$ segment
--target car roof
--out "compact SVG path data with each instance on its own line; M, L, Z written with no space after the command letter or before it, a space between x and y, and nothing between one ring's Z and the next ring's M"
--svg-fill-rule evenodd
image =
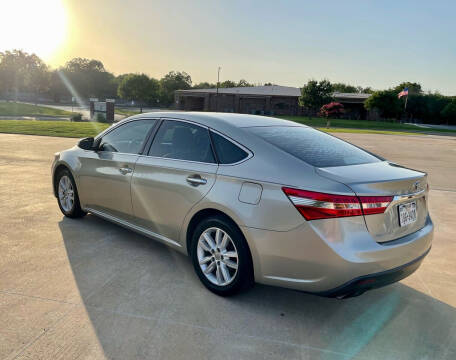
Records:
M165 111L161 112L152 112L140 114L127 119L154 118L164 118L179 119L191 121L210 127L217 129L218 125L224 127L228 126L232 127L241 128L261 126L305 126L295 122L277 118L265 116L231 113L203 112Z

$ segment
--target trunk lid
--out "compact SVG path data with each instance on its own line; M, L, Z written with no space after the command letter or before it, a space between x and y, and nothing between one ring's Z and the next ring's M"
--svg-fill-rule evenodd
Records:
M427 204L427 174L422 172L406 168L396 164L385 161L380 162L356 165L321 168L316 170L319 175L342 183L348 186L359 196L393 196L393 200L382 214L364 215L365 220L368 230L378 243L394 240L419 230L425 225L428 213ZM401 205L412 203L416 202L416 222L401 226L399 218L399 208L404 209Z

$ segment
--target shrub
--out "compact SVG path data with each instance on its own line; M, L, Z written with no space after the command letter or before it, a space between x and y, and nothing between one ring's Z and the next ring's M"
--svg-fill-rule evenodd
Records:
M75 122L81 122L82 120L82 114L79 113L71 115L70 120L70 121Z
M101 113L96 113L95 120L97 122L103 123L107 123L108 122L105 115Z
M344 107L341 103L335 102L331 102L329 103L324 105L320 108L320 112L318 114L319 116L327 118L327 122L326 126L328 129L331 125L330 121L330 117L340 117L338 116L344 113Z
M96 113L95 116L95 121L98 122L104 123L108 123L108 121L106 119L106 115L102 113Z
M393 90L386 90L382 91L376 91L365 101L364 105L367 110L372 110L377 109L381 117L385 119L392 118L400 118L400 116L403 106L398 98L397 93Z
M337 117L342 114L344 113L344 107L341 103L337 102L332 102L322 106L319 113L320 116L328 118L329 117Z
M442 117L446 120L448 124L456 124L456 99L453 99L452 101L445 106L441 112Z

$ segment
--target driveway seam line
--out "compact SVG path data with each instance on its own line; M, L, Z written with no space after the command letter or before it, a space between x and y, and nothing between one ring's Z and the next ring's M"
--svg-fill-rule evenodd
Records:
M68 316L73 310L74 312L74 308L70 309L66 312L59 318L56 320L39 335L21 348L17 354L11 359L13 360L17 359L20 355L21 355L31 346L35 343L52 329L64 318Z
M36 296L24 294L13 292L8 291L0 290L0 293L11 295L19 296L36 299L38 300L55 302L63 304L67 304L77 306L81 306L82 304L75 303L62 300L47 298Z

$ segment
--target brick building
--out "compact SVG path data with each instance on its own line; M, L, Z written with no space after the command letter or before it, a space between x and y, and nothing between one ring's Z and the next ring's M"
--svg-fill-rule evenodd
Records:
M175 91L175 105L177 109L191 111L210 111L229 112L264 115L302 115L303 111L299 104L298 100L301 95L301 89L294 87L289 87L275 85L271 86L238 87L232 88L219 88L218 91L214 88L208 89L201 89L179 90ZM342 103L346 108L348 117L359 119L364 119L367 115L363 105L369 94L356 94L334 93L335 100Z
M273 86L238 87L232 88L218 88L218 96L216 89L204 89L176 90L175 95L176 107L181 110L200 111L208 111L231 112L251 114L284 115L298 115L300 110L298 103L298 99L300 95L300 89L298 88L273 85Z

